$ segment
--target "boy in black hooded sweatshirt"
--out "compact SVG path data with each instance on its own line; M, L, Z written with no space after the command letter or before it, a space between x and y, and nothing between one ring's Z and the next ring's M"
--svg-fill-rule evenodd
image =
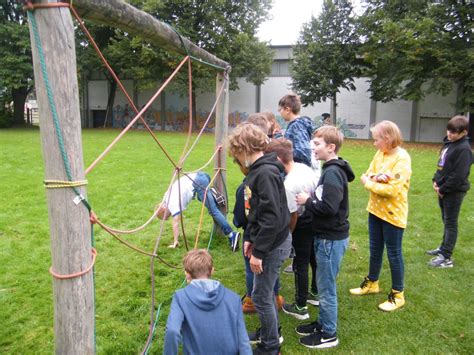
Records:
M263 131L251 123L245 122L236 127L229 138L229 151L235 162L249 170L246 180L245 193L245 207L248 221L245 235L244 252L250 259L250 265L254 275L254 284L252 296L255 307L260 319L261 327L257 332L249 335L250 341L259 343L253 354L278 354L280 345L278 313L273 289L283 261L289 256L291 245L291 238L289 232L289 213L283 179L284 168L277 159L276 153L264 154L269 140Z
M339 342L337 336L337 305L336 279L349 239L349 224L348 217L349 213L348 182L354 181L354 174L348 162L338 157L337 154L343 142L343 135L335 126L323 126L316 131L313 136L313 152L316 159L324 161L321 176L313 196L303 193L297 194L297 203L305 206L305 214L309 213L312 217L312 227L314 234L314 245L316 261L318 266L317 279L317 286L320 300L319 321L298 326L295 331L304 337L300 339L300 343L309 348L327 348L337 346Z

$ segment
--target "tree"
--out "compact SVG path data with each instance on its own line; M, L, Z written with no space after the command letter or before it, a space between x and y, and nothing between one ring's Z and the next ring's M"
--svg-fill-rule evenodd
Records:
M28 28L21 4L15 1L9 0L0 2L0 102L2 103L0 111L5 110L5 105L13 101L13 124L22 124L24 121L24 108L27 95L32 89L34 84L33 77L32 57L29 36Z
M298 41L294 48L293 59L290 68L293 80L292 89L301 96L301 100L304 106L323 101L328 98L332 99L331 117L334 121L337 117L336 110L337 103L336 96L342 88L348 90L355 90L354 78L360 74L359 61L357 57L357 51L359 40L356 23L350 0L324 0L322 12L317 18L313 17L309 22L303 25Z
M361 20L365 42L362 48L362 56L368 65L367 76L371 77L370 91L373 99L380 101L388 101L399 98L407 100L421 100L425 94L432 92L446 94L452 90L454 84L458 86L458 94L457 111L468 110L474 101L474 53L472 49L473 13L473 4L469 1L461 0L437 1L399 0L388 1L376 0L367 0L368 6Z
M257 28L265 19L270 8L270 0L261 1L255 0L242 1L238 0L200 1L196 0L178 0L171 2L159 2L152 0L144 0L143 9L160 20L166 22L175 28L182 36L186 37L207 51L228 62L232 67L230 89L238 88L236 77L245 77L247 81L257 85L262 84L271 71L271 66L273 54L266 44L257 40L256 35ZM215 70L203 65L195 65L193 69L193 116L196 116L195 94L197 90L206 91L214 87ZM188 83L181 77L181 83ZM182 89L186 86L181 84Z

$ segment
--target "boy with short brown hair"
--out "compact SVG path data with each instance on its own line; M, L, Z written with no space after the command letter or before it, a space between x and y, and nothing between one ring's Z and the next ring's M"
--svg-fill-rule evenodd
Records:
M458 220L461 207L464 198L467 192L470 188L469 175L472 162L472 152L467 135L469 127L469 121L467 117L458 115L449 120L447 126L447 135L444 140L444 144L440 151L437 169L433 177L433 188L438 197L444 229L441 245L436 249L427 251L427 254L435 257L427 265L438 268L449 268L453 267L453 262L451 257L454 250L457 239L458 231Z
M183 343L183 354L246 354L252 354L241 308L240 297L220 284L218 281L210 279L214 269L211 255L204 249L190 251L183 257L183 264L188 285L184 288L177 291L173 298L167 322L163 354L168 355L178 354L179 343Z

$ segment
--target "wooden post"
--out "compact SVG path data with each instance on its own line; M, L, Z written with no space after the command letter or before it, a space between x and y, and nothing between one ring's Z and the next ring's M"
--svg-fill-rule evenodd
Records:
M68 8L35 9L34 14L44 53L47 70L58 114L66 152L69 158L73 180L85 180L82 152L79 95L77 76L73 21ZM85 270L91 263L91 249L90 226L87 208L81 203L76 205L73 201L75 194L71 188L46 189L51 239L52 259L52 270L59 274L66 275ZM92 271L80 277L63 280L53 278L54 306L55 350L57 354L95 354L94 323L94 292ZM68 180L66 174L53 123L52 114L48 99L31 21L29 22L32 47L36 90L40 117L40 129L46 180ZM87 195L84 187L80 188L83 197ZM41 0L43 4L51 1Z
M224 85L222 94L216 107L215 118L215 147L222 146L222 150L218 154L215 161L215 168L219 168L219 162L222 169L221 174L217 176L214 185L217 190L222 193L224 192L224 184L226 180L226 163L227 151L225 145L228 133L228 124L229 102L229 81L224 79L224 72L218 72L216 80L216 96L217 98ZM225 209L224 213L228 213Z

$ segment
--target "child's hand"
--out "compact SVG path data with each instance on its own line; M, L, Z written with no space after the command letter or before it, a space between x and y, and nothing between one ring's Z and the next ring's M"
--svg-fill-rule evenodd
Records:
M295 201L299 205L303 205L305 204L307 200L310 196L307 192L302 192L298 194L297 193Z
M388 174L386 174L380 173L382 174L378 174L375 176L376 182L383 183L388 183L388 182L391 178L392 177Z
M253 244L251 242L247 241L245 241L244 244L244 254L247 258L251 258L252 253L253 249Z
M367 175L363 174L360 179L361 179L362 186L363 184L365 187L366 182L370 179L369 178Z
M253 273L259 274L263 272L263 264L261 259L259 259L252 255L250 258L250 266Z

